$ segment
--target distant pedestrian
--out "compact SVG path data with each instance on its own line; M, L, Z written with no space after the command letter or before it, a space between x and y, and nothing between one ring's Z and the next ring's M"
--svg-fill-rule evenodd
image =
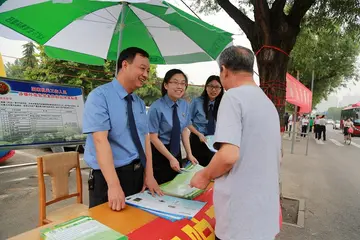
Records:
M286 112L284 116L284 119L285 131L288 131L289 117L290 117L288 113Z
M314 122L314 127L315 139L318 139L319 133L319 124L320 118L319 120L319 115L316 115Z
M318 140L320 140L322 135L323 138L323 141L326 141L326 124L327 122L325 118L325 115L322 115L319 121L319 127Z
M312 131L312 130L314 123L314 118L312 117L310 117L309 122L309 133L313 132Z
M306 116L304 116L301 121L302 131L301 137L306 137L307 130L309 123L308 117Z
M287 123L289 134L289 138L291 135L292 128L293 122L293 115L290 115L288 119L288 125Z

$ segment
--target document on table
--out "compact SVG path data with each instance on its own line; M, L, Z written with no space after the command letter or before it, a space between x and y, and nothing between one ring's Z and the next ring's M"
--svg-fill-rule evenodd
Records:
M121 234L104 225L90 217L86 216L82 216L55 226L51 228L44 229L41 233L42 237L47 240L109 240L128 240L127 236Z
M210 151L214 152L218 152L217 151L213 146L214 142L214 135L209 135L207 136L206 137L207 141L206 144Z
M129 205L140 208L144 210L149 209L150 211L154 211L162 213L169 214L181 217L189 218L190 219L194 217L202 208L206 203L198 201L188 200L170 196L159 196L157 195L154 197L147 191L141 193L135 194L126 198L126 203Z

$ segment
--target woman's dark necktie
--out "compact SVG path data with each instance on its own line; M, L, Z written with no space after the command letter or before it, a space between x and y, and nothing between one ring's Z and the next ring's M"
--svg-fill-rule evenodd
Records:
M173 121L171 134L170 143L170 151L172 154L172 155L176 157L179 154L180 150L180 134L181 136L180 127L180 123L179 118L177 112L177 106L176 102L173 106Z
M213 104L211 104L209 105L208 118L207 131L207 135L214 135L215 131L215 121L214 117Z

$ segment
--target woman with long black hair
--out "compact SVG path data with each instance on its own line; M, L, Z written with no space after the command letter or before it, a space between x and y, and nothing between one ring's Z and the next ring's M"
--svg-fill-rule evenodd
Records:
M188 127L191 131L190 140L191 149L194 156L199 162L199 164L203 166L207 166L212 158L215 152L210 151L205 142L207 141L205 136L210 135L214 135L215 131L217 115L218 110L220 102L224 92L223 88L221 84L219 76L211 75L207 80L203 91L200 97L196 98L191 102L190 109L190 114L192 125Z

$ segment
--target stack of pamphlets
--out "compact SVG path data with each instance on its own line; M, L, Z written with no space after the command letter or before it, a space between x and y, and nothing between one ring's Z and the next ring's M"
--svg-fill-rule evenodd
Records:
M198 164L196 165L188 164L183 170L182 168L182 173L177 175L173 180L167 183L162 184L160 187L164 194L187 199L192 199L201 194L204 190L199 189L190 187L190 182L195 173L204 168L200 165Z
M152 196L148 190L144 192L135 194L126 198L126 204L136 207L160 217L167 219L171 221L175 221L180 220L185 218L190 219L194 217L204 206L206 203L204 202L188 200L175 197L171 196Z
M207 141L206 144L210 151L214 152L218 152L217 151L213 146L214 144L214 135L209 135L207 136L206 137Z
M46 240L99 240L103 239L110 240L127 240L128 237L113 230L90 217L86 216L82 216L52 227L48 228L41 231L41 237Z

